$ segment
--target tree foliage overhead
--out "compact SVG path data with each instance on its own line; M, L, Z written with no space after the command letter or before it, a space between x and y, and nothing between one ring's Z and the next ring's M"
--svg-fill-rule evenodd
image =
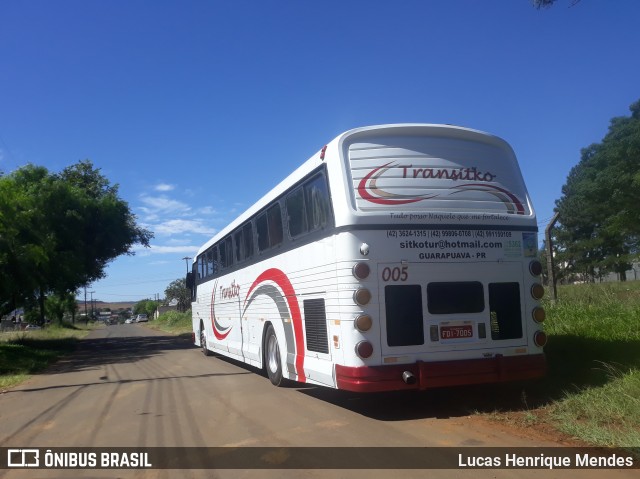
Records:
M621 274L624 280L624 271L628 270L632 261L637 260L640 249L640 100L630 106L631 116L612 118L607 134L601 143L593 144L582 150L581 160L570 172L562 191L562 197L556 201L556 209L560 214L560 226L555 234L559 251L558 260L565 262L574 273L584 273L592 276L597 273L616 272Z
M531 0L532 3L536 9L548 8L552 6L556 1L557 0ZM570 7L576 4L581 0L570 0Z
M43 167L28 165L0 178L0 308L14 307L36 297L43 313L45 295L54 294L60 297L104 276L107 264L120 255L132 253L133 244L148 246L153 233L138 226L128 204L118 196L118 187L113 185L88 161L81 161L54 175Z

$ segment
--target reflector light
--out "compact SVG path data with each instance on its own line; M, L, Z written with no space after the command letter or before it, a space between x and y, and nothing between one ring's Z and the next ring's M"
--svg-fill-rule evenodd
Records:
M534 276L540 276L542 273L542 264L539 260L534 260L530 262L529 267L530 273Z
M542 323L546 318L546 313L543 307L535 307L532 311L532 318L538 323Z
M360 252L363 256L367 256L369 253L369 245L366 243L362 243L362 244L360 247Z
M359 315L355 320L355 328L362 332L365 332L371 329L372 325L372 317L366 314L362 314L364 315Z
M534 335L534 344L539 347L543 347L546 345L547 341L547 334L542 331L537 331Z
M430 328L430 339L432 342L436 342L439 341L439 333L438 326L436 325L431 325Z
M531 295L534 299L539 300L544 296L544 289L542 285L538 283L536 283L532 285L531 290Z
M353 266L352 273L357 279L362 280L366 279L369 275L370 273L370 269L368 264L366 263L358 263Z
M368 341L361 341L356 345L355 350L357 355L361 358L365 359L371 357L371 356L373 352L373 345Z
M364 305L368 304L371 299L371 293L368 289L364 288L360 288L354 292L354 302L359 305Z

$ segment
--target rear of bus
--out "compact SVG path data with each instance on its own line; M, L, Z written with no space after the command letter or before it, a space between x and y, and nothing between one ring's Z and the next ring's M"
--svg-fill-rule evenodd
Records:
M340 319L354 319L340 322L339 334L333 337L335 363L336 387L354 391L375 391L413 389L529 379L545 375L543 319L541 265L537 258L537 221L512 147L497 137L470 129L441 125L392 125L351 130L330 144L326 151L335 217Z

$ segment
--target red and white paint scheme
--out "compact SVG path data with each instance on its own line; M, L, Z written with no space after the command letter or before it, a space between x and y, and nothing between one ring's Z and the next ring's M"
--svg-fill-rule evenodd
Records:
M213 352L265 369L273 385L289 380L360 392L413 389L536 378L545 374L542 295L541 264L537 258L537 228L535 215L514 152L505 141L483 132L447 125L403 124L366 127L349 131L334 139L200 249L186 280L192 291L193 340L208 355Z

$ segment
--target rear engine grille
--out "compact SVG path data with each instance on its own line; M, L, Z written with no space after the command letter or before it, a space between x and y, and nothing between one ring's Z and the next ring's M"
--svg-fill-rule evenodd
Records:
M326 315L324 299L303 300L303 305L305 320L305 331L307 342L307 349L311 351L328 354L329 352L327 332Z

